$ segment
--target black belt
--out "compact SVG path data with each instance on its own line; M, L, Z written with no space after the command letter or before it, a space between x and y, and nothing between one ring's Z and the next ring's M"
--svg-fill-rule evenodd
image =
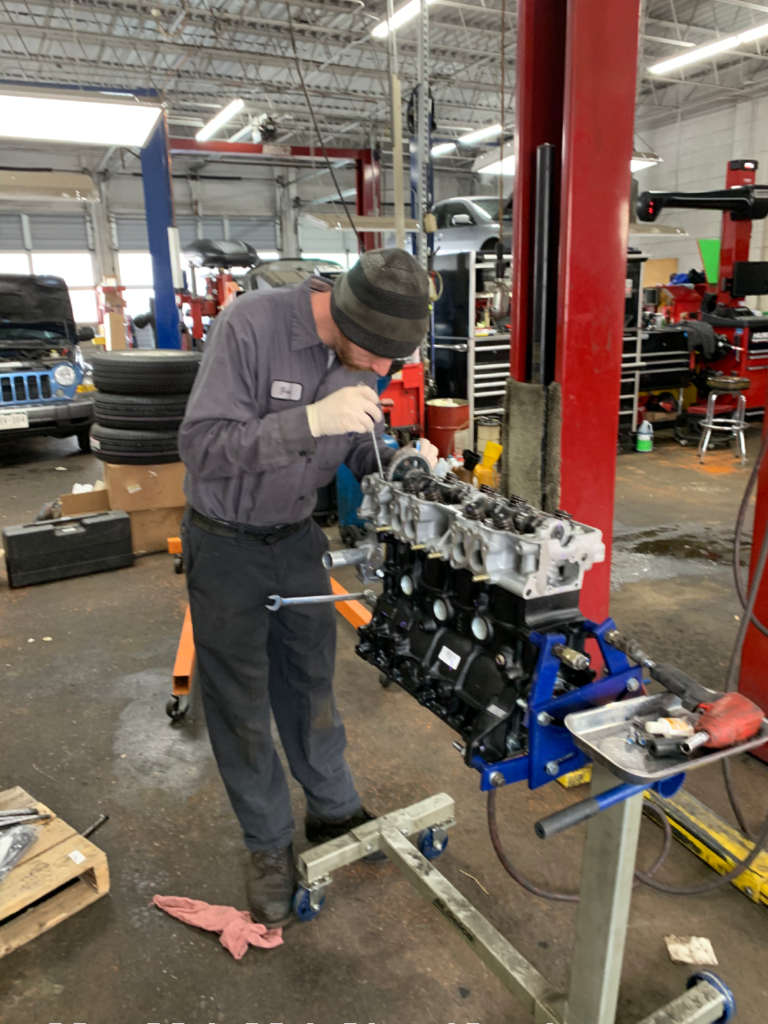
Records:
M273 544L300 531L308 520L304 520L284 526L260 528L254 527L229 525L205 516L194 509L190 509L190 521L210 534L233 539L242 539L259 544Z

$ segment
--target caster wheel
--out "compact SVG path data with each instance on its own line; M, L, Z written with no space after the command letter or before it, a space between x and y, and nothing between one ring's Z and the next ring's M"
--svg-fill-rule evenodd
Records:
M444 829L433 827L422 830L419 835L417 843L418 849L427 860L433 860L440 856L446 849L448 842L448 834Z
M166 713L171 720L175 722L183 719L187 713L189 706L188 696L179 697L174 696L166 703Z
M184 571L184 563L182 555L178 554L174 556L174 570L176 574L182 574Z
M701 971L692 975L689 979L687 985L688 990L694 987L701 981L706 981L716 989L722 996L724 1000L724 1014L718 1019L717 1024L725 1024L735 1016L737 1007L733 994L726 984L715 974L709 971Z
M312 920L320 913L325 901L325 893L319 890L314 896L307 888L299 887L294 896L292 906L294 912L299 919L306 922Z
M387 688L392 685L392 681L385 673L381 672L379 674L379 682L383 688Z

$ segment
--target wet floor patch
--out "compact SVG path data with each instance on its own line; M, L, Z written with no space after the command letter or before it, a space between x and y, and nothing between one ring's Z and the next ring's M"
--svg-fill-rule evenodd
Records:
M616 524L614 531L611 583L614 590L628 583L651 579L668 579L684 575L710 575L733 565L733 529L688 523L684 525L674 524L640 530ZM742 544L741 563L744 567L748 564L751 547L751 537L747 536Z

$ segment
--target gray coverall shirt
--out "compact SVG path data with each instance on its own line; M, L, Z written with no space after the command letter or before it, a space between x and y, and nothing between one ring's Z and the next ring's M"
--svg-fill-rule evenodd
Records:
M344 387L363 383L376 390L376 373L346 370L317 334L310 299L311 290L329 290L328 283L315 277L296 287L244 293L219 314L209 332L205 352L179 434L179 451L187 470L185 489L191 507L211 519L257 527L288 524L309 518L316 504L316 490L328 484L344 462L358 479L377 468L371 435L355 434L312 438L305 407ZM394 453L381 441L382 422L376 425L377 442L385 465Z

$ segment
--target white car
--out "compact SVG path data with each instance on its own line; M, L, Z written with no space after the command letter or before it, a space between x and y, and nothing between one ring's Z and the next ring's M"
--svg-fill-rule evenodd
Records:
M441 255L470 251L494 252L500 236L499 225L499 202L497 197L485 196L470 196L441 201L434 205L432 211L436 217L437 229L434 238L435 253ZM505 200L503 219L503 239L505 252L511 251L512 231L512 196Z

